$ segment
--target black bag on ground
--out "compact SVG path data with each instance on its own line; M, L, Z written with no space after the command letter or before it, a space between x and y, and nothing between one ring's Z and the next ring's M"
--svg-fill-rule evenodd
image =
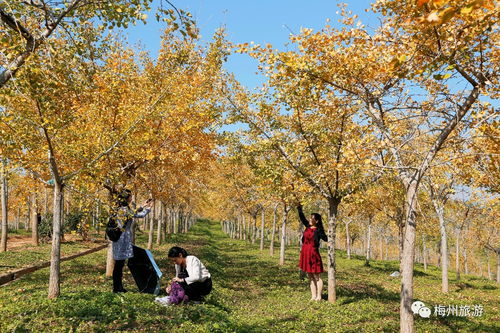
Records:
M122 230L118 225L116 221L116 217L115 215L111 215L108 220L108 222L106 226L106 235L108 239L114 242L118 241L120 238L123 231Z

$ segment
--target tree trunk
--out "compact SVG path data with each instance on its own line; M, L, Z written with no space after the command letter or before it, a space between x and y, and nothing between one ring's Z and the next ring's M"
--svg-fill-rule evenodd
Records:
M61 202L60 206L61 210L60 215L60 237L61 241L63 241L65 240L64 229L64 225L65 215L64 208L65 202L64 193L62 193L61 196Z
M498 284L500 284L500 250L497 249L496 254L497 269L496 282Z
M241 230L241 238L239 239L243 240L246 240L245 227L245 220L244 215L242 212L240 216Z
M490 261L489 253L488 250L486 254L487 256L487 262L488 278L489 280L493 280L491 268Z
M483 277L484 273L483 271L483 267L481 257L479 260L479 276L482 277Z
M257 225L257 215L255 214L251 217L253 217L252 236L251 240L252 244L254 244L256 239Z
M172 223L171 224L172 218L172 211L168 207L166 203L164 208L165 210L165 220L163 228L163 240L166 241L167 239L167 235L171 233L172 231L171 227Z
M274 242L276 230L277 215L278 205L277 203L274 208L273 222L271 234L270 247L270 256L274 256Z
M192 213L189 209L185 217L185 230L186 234L190 229L192 227L190 226L190 222L192 218L191 217Z
M176 209L174 209L173 218L172 223L173 221L173 234L177 234L178 215L178 210Z
M388 258L388 252L389 242L389 238L386 236L384 240L385 240L385 253L384 258L387 262Z
M445 221L444 216L444 209L442 205L434 198L432 201L435 209L436 214L438 217L440 229L440 261L442 273L442 293L448 293L449 289L448 276L448 255L447 234Z
M441 267L441 241L439 241L438 247L437 252L438 250L437 257L437 267Z
M379 253L378 260L383 260L383 237L382 233L379 237Z
M372 217L369 217L367 232L367 238L366 251L365 262L365 266L369 266L371 257L370 255L371 253L371 231Z
M244 228L243 233L243 239L246 240L249 238L249 232L248 223L247 219L246 219L244 214L242 214L243 224Z
M460 280L460 262L459 251L459 247L460 229L458 228L455 229L456 243L456 265L456 280Z
M100 226L101 222L100 211L100 205L98 202L96 205L96 230L99 235L100 231Z
M34 245L38 246L39 244L38 224L40 215L38 211L37 203L35 194L32 194L30 197L31 214L30 218L32 227L32 241Z
M346 233L346 245L347 259L351 259L351 241L349 231L349 226L350 222L346 222L348 223L345 223Z
M427 256L426 239L425 234L422 235L423 251L423 260L424 270L426 273L427 269Z
M60 292L60 253L61 237L63 204L64 186L56 178L54 186L54 195L53 218L53 231L52 240L51 259L50 272L49 285L48 298L55 298L59 296Z
M147 230L148 230L149 220L149 213L144 219L144 221L140 227L141 228L143 232Z
M329 214L328 221L328 229L327 233L328 239L327 243L328 268L328 300L331 304L336 302L336 272L335 249L336 225L337 219L338 207L341 201L341 198L328 198L329 209L328 214Z
M283 217L281 229L280 255L279 264L279 265L283 266L285 262L285 256L286 236L286 227L288 215L288 213L290 209L285 203L283 211Z
M21 215L21 209L19 206L16 213L15 221L15 225L14 226L15 230L19 230L19 227Z
M237 239L242 240L243 238L242 229L242 224L241 215L239 214L238 213L236 221L237 225Z
M112 243L110 240L107 253L106 268L106 277L111 277L113 272L114 266L113 252Z
M157 245L161 245L162 241L162 228L164 221L164 205L162 201L160 201L160 210L159 214L160 216L158 221L157 232L157 237L156 241Z
M49 210L48 205L49 207L49 192L47 187L45 187L44 190L45 194L44 199L44 216L47 216Z
M265 211L264 207L262 207L261 218L261 224L260 241L260 251L263 251L264 249L264 237L265 219Z
M23 224L24 229L26 229L26 225L31 223L31 215L32 217L31 210L32 210L31 203L31 199L32 198L28 197L28 202L26 218L25 222Z
M415 250L416 222L417 181L411 181L406 192L406 218L403 242L403 249L400 268L402 277L401 281L400 308L400 329L401 333L414 333L414 315L411 307L413 300L413 277Z
M175 208L173 208L172 225L172 233L175 234L177 233L177 226L178 210Z
M464 264L464 272L467 276L469 273L468 268L468 264L467 249L465 246L463 250Z
M242 239L240 238L241 234L241 222L240 217L241 216L237 215L235 217L235 238L238 239Z
M152 207L151 218L149 228L148 242L147 249L150 250L151 250L153 246L154 228L155 221L156 217L156 201L154 201Z
M6 161L2 159L2 167L0 180L1 182L1 194L2 220L2 228L0 246L0 252L4 252L7 251L7 246L8 224L8 187L7 180Z

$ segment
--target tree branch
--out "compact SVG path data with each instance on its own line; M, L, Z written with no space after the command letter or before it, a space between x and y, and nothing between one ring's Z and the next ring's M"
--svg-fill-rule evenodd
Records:
M20 33L22 37L28 41L33 40L33 37L31 33L19 22L13 17L5 12L0 6L0 19L8 26L12 29Z
M80 173L84 170L87 169L96 163L103 157L111 153L128 135L140 122L144 120L144 118L152 113L154 108L168 93L168 91L163 91L158 97L154 103L148 106L146 113L145 113L137 119L128 127L126 131L122 133L118 139L110 146L106 150L99 154L91 161L84 166L77 170L65 176L63 180L68 180Z

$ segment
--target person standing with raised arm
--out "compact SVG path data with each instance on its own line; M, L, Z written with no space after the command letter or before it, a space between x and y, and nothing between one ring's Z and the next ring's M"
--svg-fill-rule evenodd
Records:
M311 300L320 301L322 297L323 281L320 276L320 273L324 272L322 261L319 251L320 240L327 241L327 237L324 231L321 215L317 213L313 213L308 221L305 216L302 209L302 205L299 203L297 208L299 217L302 223L306 228L302 237L302 246L300 254L299 265L300 269L308 275L310 283L311 295Z
M144 204L144 206L135 211L130 208L130 204L132 200L131 190L125 189L117 195L116 221L119 228L123 229L120 238L112 243L113 253L113 257L115 261L113 272L113 292L118 293L127 291L122 285L123 268L125 264L125 260L133 257L132 230L133 218L143 218L150 212L151 208L152 200L148 199Z

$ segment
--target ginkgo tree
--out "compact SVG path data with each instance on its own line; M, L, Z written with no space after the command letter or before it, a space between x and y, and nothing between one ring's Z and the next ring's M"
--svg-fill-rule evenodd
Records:
M54 220L51 280L49 286L49 298L59 295L59 259L62 195L64 187L70 184L77 187L86 183L108 184L117 185L132 177L140 165L151 164L161 153L165 157L202 165L212 148L209 130L216 121L218 112L213 86L218 84L218 76L225 53L220 37L206 51L196 47L196 40L186 41L167 33L164 39L165 50L156 65L144 54L137 54L109 37L102 37L103 29L89 24L77 27L77 34L71 38L53 38L45 44L54 44L53 48L41 49L34 55L37 66L22 68L2 96L2 131L11 133L10 158L24 168L29 174L54 187ZM190 165L183 162L173 165L178 168Z
M61 39L51 39L50 43L55 44L59 52L31 56L40 58L38 62L41 66L24 68L15 81L3 90L9 89L7 93L2 95L2 104L5 108L3 115L3 123L14 134L18 150L10 157L35 177L54 187L53 237L51 263L51 276L49 286L49 297L57 297L59 293L59 266L61 226L64 186L73 178L113 150L115 143L109 143L107 148L101 149L102 142L95 143L91 116L96 114L81 110L86 106L85 102L92 101L92 89L96 87L92 82L98 66L89 55L95 55L89 47L84 54L78 50L80 45ZM87 30L87 35L91 35L90 26L81 28ZM102 43L98 46L105 51L106 44ZM95 34L100 33L94 29Z
M414 1L379 1L374 6L375 10L382 11L385 16L382 27L374 33L369 32L344 10L344 27L338 29L328 26L316 34L305 28L300 35L290 37L297 44L298 52L285 52L276 54L270 47L255 53L256 57L267 59L276 69L277 76L294 83L296 95L302 85L307 84L323 92L319 97L328 96L327 102L333 103L345 96L349 96L351 110L357 105L368 118L371 126L378 133L390 155L388 163L398 170L397 174L405 189L405 230L402 261L402 278L400 319L402 332L414 332L413 314L410 308L413 298L413 266L415 250L417 193L422 179L450 135L460 122L471 110L482 105L475 103L481 95L496 90L498 86L497 53L493 52L495 43L498 39L498 11L491 1L469 1L466 9L438 22L426 20L422 22L415 18L426 15L426 7L417 5ZM427 142L424 149L414 149L413 144L423 145L419 137L428 132L433 133L433 139ZM448 6L447 4L434 2L432 6ZM288 97L294 94L281 94Z
M281 65L283 61L298 61L299 55L292 52L274 52L272 46L248 48L248 45L240 45L239 52L249 51L251 56L258 58L261 62L260 68L269 79L262 88L263 93L255 94L246 93L234 82L233 95L227 97L233 108L232 120L248 124L248 140L263 142L275 152L278 160L297 179L298 193L315 193L311 196L321 196L328 204L328 298L330 302L336 301L335 280L335 258L336 220L339 206L343 198L362 189L364 185L379 177L380 173L370 167L371 161L378 158L375 154L378 139L373 135L368 125L357 118L359 108L355 105L351 105L341 96L336 96L329 92L327 88L309 80L305 80L303 74L290 72L283 73Z
M122 0L110 2L103 0L73 0L69 1L47 0L26 0L20 1L0 0L0 43L5 51L0 54L0 88L4 87L6 83L14 77L19 69L26 65L36 65L38 59L32 56L52 38L58 38L59 34L78 26L84 25L94 21L99 22L102 27L126 27L139 21L146 23L147 16L146 12L150 11L153 0ZM156 14L157 20L162 19L170 23L175 29L180 28L182 35L196 36L196 29L191 14L181 9L177 9L170 1L161 2ZM51 44L55 52L62 51L57 49L57 45Z

